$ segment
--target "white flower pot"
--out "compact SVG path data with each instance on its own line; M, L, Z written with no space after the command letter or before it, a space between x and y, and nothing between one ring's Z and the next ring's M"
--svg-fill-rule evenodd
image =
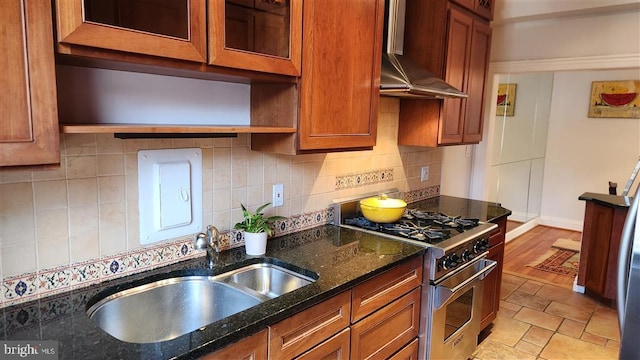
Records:
M257 233L252 233L246 232L244 233L246 252L247 255L262 255L266 253L267 236L267 232Z

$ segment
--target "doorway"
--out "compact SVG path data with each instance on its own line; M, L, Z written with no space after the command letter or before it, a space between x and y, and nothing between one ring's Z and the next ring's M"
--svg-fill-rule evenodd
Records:
M498 91L495 97L495 124L491 138L493 142L489 156L489 167L487 171L489 198L514 212L510 218L509 230L516 231L519 226L534 222L540 215L546 146L553 86L553 72L536 72L517 74L497 74Z

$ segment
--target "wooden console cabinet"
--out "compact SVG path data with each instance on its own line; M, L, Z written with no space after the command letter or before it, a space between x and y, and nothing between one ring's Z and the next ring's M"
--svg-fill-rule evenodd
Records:
M579 197L580 201L585 199L586 203L577 284L585 287L587 293L605 300L614 300L616 296L616 284L618 253L621 234L631 199L620 196L604 194L586 193Z

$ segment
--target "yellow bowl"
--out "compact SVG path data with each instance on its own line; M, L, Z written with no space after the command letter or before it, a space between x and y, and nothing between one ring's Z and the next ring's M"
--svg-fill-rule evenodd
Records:
M407 204L403 200L390 198L383 194L377 197L367 198L360 201L360 208L365 218L371 221L381 223L390 223L396 221L401 218L404 213Z

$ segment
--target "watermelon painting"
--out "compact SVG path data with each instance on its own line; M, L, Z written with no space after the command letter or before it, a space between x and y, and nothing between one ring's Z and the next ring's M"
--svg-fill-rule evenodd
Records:
M591 118L640 118L640 80L624 80L622 81L596 81L592 82L592 88L589 112L588 116Z
M496 116L514 116L515 110L516 88L516 84L499 84L497 97L497 101Z
M600 97L604 103L610 106L626 106L637 97L638 93L624 93L616 94L600 93Z

